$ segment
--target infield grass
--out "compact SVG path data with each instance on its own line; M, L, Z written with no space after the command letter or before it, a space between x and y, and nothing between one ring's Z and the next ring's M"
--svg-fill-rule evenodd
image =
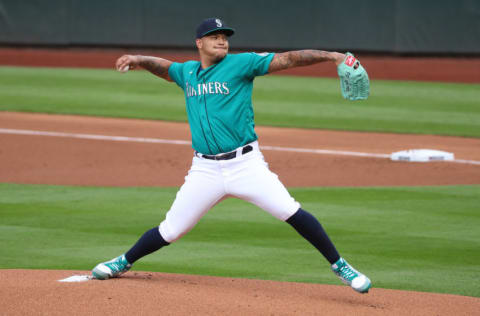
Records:
M342 188L297 188L289 190L305 209L317 216L342 254L357 268L365 273L373 280L374 287L449 293L480 297L480 228L480 185L467 186ZM104 188L6 184L0 184L0 268L67 269L90 270L94 265L125 252L147 230L159 224L175 197L176 188ZM175 243L137 262L133 270L139 270L333 284L340 284L320 254L289 226L248 203L233 198L221 203L209 212L191 232Z
M273 76L256 78L253 99L257 125L384 132L433 134L480 137L480 84L470 84L388 81L373 80L371 84L371 97L365 101L351 102L341 98L338 79ZM186 121L183 92L176 84L166 82L144 71L132 71L122 75L113 70L54 68L0 67L0 111L19 111L151 119Z

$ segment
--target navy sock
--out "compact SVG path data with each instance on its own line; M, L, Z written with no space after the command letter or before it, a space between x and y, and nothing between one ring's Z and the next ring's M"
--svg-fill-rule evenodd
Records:
M158 250L164 246L170 245L164 240L159 231L159 227L157 226L145 232L142 236L137 242L125 255L127 261L132 264L139 259L153 252Z
M340 257L340 256L332 242L330 240L327 234L321 225L315 217L309 213L300 208L299 210L286 221L288 223L303 237L311 243L314 247L318 249L325 258L332 264L336 262Z

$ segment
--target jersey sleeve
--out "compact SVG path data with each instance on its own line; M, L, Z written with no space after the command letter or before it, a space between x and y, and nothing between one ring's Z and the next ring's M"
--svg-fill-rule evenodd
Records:
M250 60L248 69L247 74L248 77L253 78L257 76L262 76L268 73L268 69L273 58L274 57L274 53L248 53L250 56Z
M180 87L183 89L184 87L184 71L183 73L184 64L175 62L170 65L170 66L168 70L169 77Z

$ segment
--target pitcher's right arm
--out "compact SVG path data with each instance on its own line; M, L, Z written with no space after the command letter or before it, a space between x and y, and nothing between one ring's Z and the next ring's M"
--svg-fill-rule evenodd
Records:
M147 70L153 74L164 79L168 81L172 81L173 80L169 77L168 70L172 62L172 61L161 58L149 56L135 55L124 55L117 59L116 64L116 69L119 71L125 71L129 69L134 69L138 67L141 67Z

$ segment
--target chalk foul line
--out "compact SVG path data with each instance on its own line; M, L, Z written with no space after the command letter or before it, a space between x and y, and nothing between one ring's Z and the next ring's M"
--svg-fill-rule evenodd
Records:
M82 139L111 141L130 142L167 144L184 145L191 145L190 141L153 138L119 136L98 135L90 134L69 133L61 132L37 131L32 130L8 129L0 128L0 134L28 135L39 136L43 136L60 137ZM260 146L260 149L264 150L290 152L306 153L330 155L336 155L360 157L381 158L386 159L390 159L390 154L381 154L346 151L319 149L296 148L290 147L268 146ZM480 161L470 160L457 159L448 162L467 164L480 165Z

